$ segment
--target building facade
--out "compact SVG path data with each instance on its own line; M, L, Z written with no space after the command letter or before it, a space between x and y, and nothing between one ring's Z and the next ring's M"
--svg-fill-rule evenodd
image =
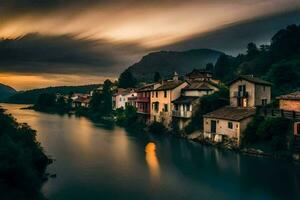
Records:
M271 83L258 78L251 75L243 75L230 82L230 100L231 106L236 107L250 107L263 106L268 104L271 103L271 88L272 84Z
M174 109L172 114L173 120L178 126L180 130L186 127L190 122L192 117L196 112L199 109L201 101L201 97L212 94L217 91L220 89L216 86L216 85L209 81L191 80L193 81L189 81L189 85L188 85L182 89L180 97L172 102L174 105Z
M178 80L178 76L176 72L171 80L165 80L161 82L161 86L151 91L150 102L151 106L150 107L150 118L151 122L155 121L160 122L162 122L165 126L170 127L172 116L173 105L172 101L180 97L181 93L181 90L189 84L185 81Z
M300 91L296 91L298 92L295 92L277 97L277 98L279 101L279 108L280 110L289 111L294 115L300 116ZM300 136L300 119L299 121L297 117L294 121L294 135L296 136Z
M125 109L127 105L128 105L133 102L129 100L132 99L134 99L137 95L137 94L134 89L125 89L119 88L115 94L113 94L112 99L112 109L115 110L121 108Z

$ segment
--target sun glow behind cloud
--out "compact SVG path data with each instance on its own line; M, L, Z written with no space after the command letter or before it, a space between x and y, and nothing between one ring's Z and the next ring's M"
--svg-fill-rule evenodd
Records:
M136 5L118 4L104 4L86 5L80 8L72 6L60 8L55 10L50 10L44 13L36 12L27 12L18 15L5 22L0 25L0 37L8 37L13 38L30 33L35 32L43 34L57 35L66 34L74 34L78 38L105 39L116 43L121 42L137 42L141 45L150 48L157 47L179 41L194 34L213 30L229 24L279 12L297 7L300 3L296 1L290 0L291 4L286 1L275 0L259 1L234 1L230 0L225 3L222 1L193 1L189 3L176 3L168 5L159 6L159 4L144 4L140 3Z

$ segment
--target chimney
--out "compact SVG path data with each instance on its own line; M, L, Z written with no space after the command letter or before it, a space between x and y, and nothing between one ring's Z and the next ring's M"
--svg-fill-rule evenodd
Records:
M179 76L177 72L175 71L173 75L173 79L174 81L178 81L179 80Z

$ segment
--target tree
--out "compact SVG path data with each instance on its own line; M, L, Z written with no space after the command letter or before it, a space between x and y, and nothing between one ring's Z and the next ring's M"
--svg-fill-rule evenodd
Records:
M39 95L37 101L35 105L36 108L40 109L44 109L52 107L56 106L55 105L56 95L52 93L43 93Z
M112 111L112 94L111 90L112 82L108 79L104 81L102 96L102 110L104 114L110 114Z
M258 49L256 44L252 42L248 44L247 47L247 56L248 60L250 60L256 57L259 53L259 49Z
M214 68L214 67L213 63L207 63L206 68L206 70L212 72Z
M154 82L157 82L161 80L162 78L159 72L155 72L154 77Z
M121 74L118 81L119 83L119 87L122 88L128 88L135 87L137 85L137 81L135 77L132 75L131 71L127 69L128 70L126 70L122 73Z
M218 59L215 65L214 70L214 76L219 79L226 82L234 78L234 66L232 62L231 61L233 58L225 54L222 54Z

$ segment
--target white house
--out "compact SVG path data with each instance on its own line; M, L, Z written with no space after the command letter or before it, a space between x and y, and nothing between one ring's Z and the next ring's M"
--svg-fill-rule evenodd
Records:
M137 92L133 89L124 89L120 88L116 91L118 92L114 94L112 98L112 102L113 110L115 110L119 108L121 108L125 109L126 106L130 104L131 100L133 97L137 97Z

